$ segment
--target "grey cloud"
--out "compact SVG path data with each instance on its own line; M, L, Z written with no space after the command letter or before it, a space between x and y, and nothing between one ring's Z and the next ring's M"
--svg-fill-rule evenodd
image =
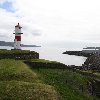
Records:
M0 37L0 41L14 41L11 39L13 38L7 35L2 35L1 33Z
M38 31L34 31L33 30L32 35L36 36L40 36L41 34L42 33Z
M0 35L0 37L3 37L8 38L10 36L4 35Z

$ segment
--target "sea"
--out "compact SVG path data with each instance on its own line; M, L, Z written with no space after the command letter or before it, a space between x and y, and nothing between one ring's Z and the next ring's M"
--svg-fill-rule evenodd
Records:
M86 57L71 55L63 54L61 54L67 50L81 50L83 49L79 48L75 49L77 48L73 49L64 48L50 47L22 47L23 50L26 50L35 51L39 53L39 58L42 59L46 59L47 60L60 62L66 65L72 65L81 66L83 63L84 65L84 63L87 58ZM0 49L8 49L9 50L14 48L12 47L4 46L0 46Z

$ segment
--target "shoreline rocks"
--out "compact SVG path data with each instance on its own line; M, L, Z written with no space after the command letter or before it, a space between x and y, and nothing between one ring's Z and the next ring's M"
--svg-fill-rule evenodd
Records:
M88 57L84 63L83 66L85 68L87 68L87 70L98 70L100 73L100 55L93 55L89 57Z
M81 51L66 51L64 52L63 53L63 54L74 55L80 56L89 57L94 54L90 53L85 53Z

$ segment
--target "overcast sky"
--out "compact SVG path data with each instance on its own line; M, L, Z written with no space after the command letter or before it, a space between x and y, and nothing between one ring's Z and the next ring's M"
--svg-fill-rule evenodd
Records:
M14 36L13 34L14 30L14 26L19 22L22 27L22 33L23 31L22 39L22 43L27 44L33 44L40 45L45 46L43 45L54 46L72 47L95 46L99 46L100 44L100 0L0 0L0 40L5 41L12 41L14 40Z

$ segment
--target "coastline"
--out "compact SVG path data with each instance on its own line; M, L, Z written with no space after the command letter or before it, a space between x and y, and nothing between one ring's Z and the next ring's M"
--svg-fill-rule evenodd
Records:
M67 49L66 48L62 48L52 47L43 47L43 46L39 48L37 47L22 47L22 50L26 50L35 51L39 53L39 58L42 59L47 59L47 60L60 62L66 65L72 65L81 66L83 63L84 65L84 63L86 59L86 57L79 56L69 55L65 55L61 53L63 52ZM8 49L9 50L13 49L13 47L0 47L0 48L4 49Z
M62 53L64 54L73 55L86 57L89 57L94 54L90 53L85 53L81 51L66 51Z
M72 66L67 66L67 65L58 62L55 62L55 61L49 61L49 60L45 60L45 59L43 60L43 59L39 59L39 55L38 58L36 58L34 59L30 57L31 58L27 57L27 59L14 59L14 58L10 58L11 57L11 55L14 56L16 58L16 56L18 57L19 55L27 55L27 56L31 54L33 55L36 55L36 52L32 51L31 52L27 50L2 50L0 51L0 55L4 54L3 55L6 55L6 57L8 57L8 58L5 58L5 56L2 56L2 59L0 60L0 63L2 65L3 64L3 66L0 66L3 67L4 66L5 69L4 69L4 71L7 70L6 73L3 74L3 78L2 78L2 73L0 77L0 80L4 80L5 79L4 77L9 77L6 79L7 83L5 85L4 82L0 84L3 85L2 91L4 91L4 90L7 84L9 84L10 87L13 87L15 91L17 89L19 92L21 88L22 88L23 91L23 88L27 88L28 87L28 89L30 89L30 86L27 86L23 82L21 83L24 87L17 88L17 86L16 85L19 85L17 84L19 82L19 78L21 81L24 80L24 82L28 82L28 85L30 84L34 84L33 87L34 87L35 84L37 84L37 88L36 89L39 89L39 86L37 82L39 82L39 84L41 84L42 87L45 84L45 86L47 89L49 88L50 90L55 91L55 92L52 93L55 93L54 97L58 99L53 99L53 96L50 91L45 90L45 95L42 95L44 98L46 94L46 97L51 98L51 99L49 99L49 100L61 100L60 98L62 98L66 100L66 99L69 99L70 96L71 96L73 93L74 97L72 97L74 99L76 98L77 99L77 98L84 98L85 99L91 100L91 98L96 98L100 96L97 93L98 92L98 89L97 88L99 85L98 85L100 83L98 80L100 80L100 76L98 76L98 74L95 74L95 73L90 73L90 72L86 71L84 69L82 69L82 66L75 66L75 65L72 65ZM35 89L33 88L31 89L32 91L28 92L28 91L26 91L27 94L24 94L24 96L23 97L21 95L23 95L24 91L23 92L21 92L20 98L25 98L26 96L28 96L27 94L30 94L30 93L35 95L34 92L32 92L32 91L35 91ZM14 80L13 85L11 85L12 83L9 83L9 80L13 81L13 79L16 80L16 82ZM31 80L30 78L32 77L33 78L33 76L32 75L35 75L35 78ZM17 73L15 73L16 72L16 70L19 70L19 69L22 70L22 71L17 71ZM15 93L18 94L16 98L18 98L19 96L18 92ZM77 97L77 95L76 95L77 92L79 94L79 97ZM38 97L40 97L40 94L38 94L38 92L37 92ZM25 70L23 74L23 69L25 68ZM95 89L95 91L93 90L93 85ZM68 93L68 89L69 89L70 93ZM9 90L12 95L14 92L13 93ZM39 90L41 94L42 92L41 90ZM35 96L31 96L33 99ZM12 73L15 73L15 74L13 74L13 76L12 76ZM92 90L89 90L90 88L92 88ZM10 56L7 56L7 55L9 55L10 52ZM10 76L12 76L11 78L9 78ZM53 88L49 88L49 87L53 87ZM7 72L10 71L11 73ZM43 87L40 88L44 89ZM14 55L14 54L17 54L17 55ZM24 65L27 67L24 67ZM13 70L13 67L14 67L14 70ZM30 70L29 72L27 70ZM6 73L9 73L9 74L6 74ZM35 74L32 74L32 73L35 73ZM24 76L27 75L27 77ZM72 88L69 88L69 86ZM49 95L52 95L49 97ZM30 72L31 74L29 75ZM50 85L49 87L47 86ZM34 52L33 54L32 52ZM17 64L17 62L19 63ZM21 69L19 67L21 67ZM9 68L9 70L7 68ZM78 79L78 77L80 78ZM41 81L43 81L42 83ZM95 83L93 83L95 81ZM45 83L43 84L43 82ZM92 85L90 86L90 84ZM13 86L15 86L14 88ZM74 92L72 92L74 90ZM9 95L7 97L10 96ZM46 100L48 100L47 98ZM95 99L98 100L98 99ZM2 69L1 70L2 71ZM12 96L13 97L13 95ZM35 99L37 98L37 97Z

